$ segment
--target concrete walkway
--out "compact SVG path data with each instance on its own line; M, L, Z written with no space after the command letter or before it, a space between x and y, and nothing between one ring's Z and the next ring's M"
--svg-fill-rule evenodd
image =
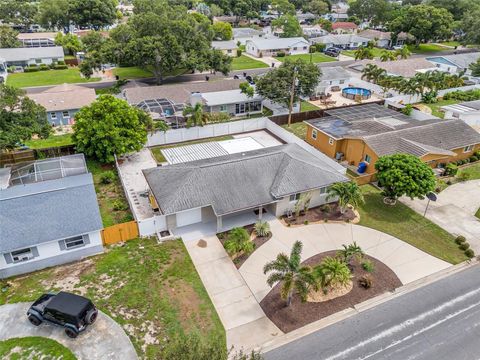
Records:
M476 254L480 254L480 221L474 215L480 207L480 180L472 180L451 185L439 194L438 193L436 202L430 202L426 217L430 220L455 236L461 235L465 236ZM428 201L416 199L412 201L408 198L402 198L401 201L417 212L423 215Z
M269 261L274 260L279 253L283 252L288 254L296 240L300 240L303 244L302 260L305 260L317 254L322 252L340 249L343 244L349 244L355 242L369 255L384 263L394 271L404 285L451 266L450 264L434 257L392 236L373 229L351 224L315 224L291 228L285 227L278 219L269 221L273 237L251 255L239 270L243 278L259 303L272 290L266 283L267 276L263 274L263 266Z
M55 340L66 347L70 349L79 360L104 360L113 359L134 360L138 358L135 350L130 340L121 327L114 320L102 313L100 313L96 322L84 332L75 339L68 338L61 327L51 325L43 324L38 327L31 325L27 318L26 313L31 303L17 303L0 306L0 340L4 340L12 338L35 336L45 337Z
M245 52L242 53L242 54L255 60L262 62L266 64L270 67L272 67L272 63L275 64L275 68L279 67L282 63L282 62L277 59L273 57L264 56L262 57L255 57Z

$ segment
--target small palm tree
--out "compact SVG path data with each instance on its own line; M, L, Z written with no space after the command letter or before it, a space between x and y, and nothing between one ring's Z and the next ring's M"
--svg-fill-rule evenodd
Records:
M203 106L201 103L197 103L193 106L186 106L183 111L183 116L188 118L187 119L187 125L188 127L193 126L203 126L204 122L205 115L203 111Z
M338 259L330 257L326 257L320 264L313 269L313 273L320 287L326 292L328 288L332 287L336 285L347 285L350 281L351 277L351 273L349 269L345 263Z
M248 253L246 254L253 252L254 248L254 242L250 241L250 237L247 231L243 228L238 227L233 229L229 232L227 240L225 241L224 246L228 254L231 255L237 254L241 252Z
M328 192L327 201L328 201L334 198L338 198L338 202L340 206L340 210L343 215L347 208L348 203L355 208L364 203L364 198L359 186L355 182L351 181L352 182L346 182L336 183L329 187Z
M276 259L266 264L263 269L265 275L266 273L273 272L268 276L267 283L271 288L277 282L282 282L281 293L281 297L286 300L287 306L291 305L292 300L295 290L300 296L302 301L306 301L307 296L311 287L316 288L316 280L310 267L301 265L301 254L303 245L300 241L296 241L293 246L290 255L282 253L278 254Z
M400 49L396 50L394 54L396 58L405 59L409 58L411 55L411 53L407 46L405 46Z
M393 61L397 59L397 58L393 52L387 50L383 50L380 56L380 60L383 62L389 61Z
M377 83L379 79L385 77L387 73L385 72L387 71L373 64L367 64L362 71L362 76L361 78L366 80L370 82L371 80L375 83Z
M372 59L374 58L372 48L368 47L360 46L354 53L355 60Z
M344 263L348 265L350 265L351 261L354 257L363 257L364 253L360 246L355 242L351 244L347 245L343 244L343 249L337 252L337 256L341 257L342 258Z
M261 221L261 220L256 222L254 228L257 235L261 237L265 237L269 235L270 235L271 231L270 230L270 226L268 222L266 221Z

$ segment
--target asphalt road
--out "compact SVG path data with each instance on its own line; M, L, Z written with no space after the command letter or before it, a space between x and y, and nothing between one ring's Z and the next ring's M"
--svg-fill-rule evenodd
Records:
M417 359L440 360L467 360L480 359L480 264L404 295L350 318L318 331L265 354L265 360L306 360L371 359L408 360Z

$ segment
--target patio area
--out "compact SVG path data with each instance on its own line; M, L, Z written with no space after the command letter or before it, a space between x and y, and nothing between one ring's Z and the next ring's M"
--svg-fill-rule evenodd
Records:
M336 107L343 106L347 106L377 102L384 98L372 91L371 98L363 100L359 102L351 99L346 98L342 96L342 90L334 92L330 91L327 92L331 96L324 100L307 101L311 104L321 109L330 109Z

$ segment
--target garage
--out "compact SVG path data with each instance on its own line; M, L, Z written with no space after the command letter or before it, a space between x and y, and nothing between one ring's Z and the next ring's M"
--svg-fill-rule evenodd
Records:
M202 213L201 208L197 208L197 209L188 210L176 213L176 227L180 227L201 222L202 220Z

